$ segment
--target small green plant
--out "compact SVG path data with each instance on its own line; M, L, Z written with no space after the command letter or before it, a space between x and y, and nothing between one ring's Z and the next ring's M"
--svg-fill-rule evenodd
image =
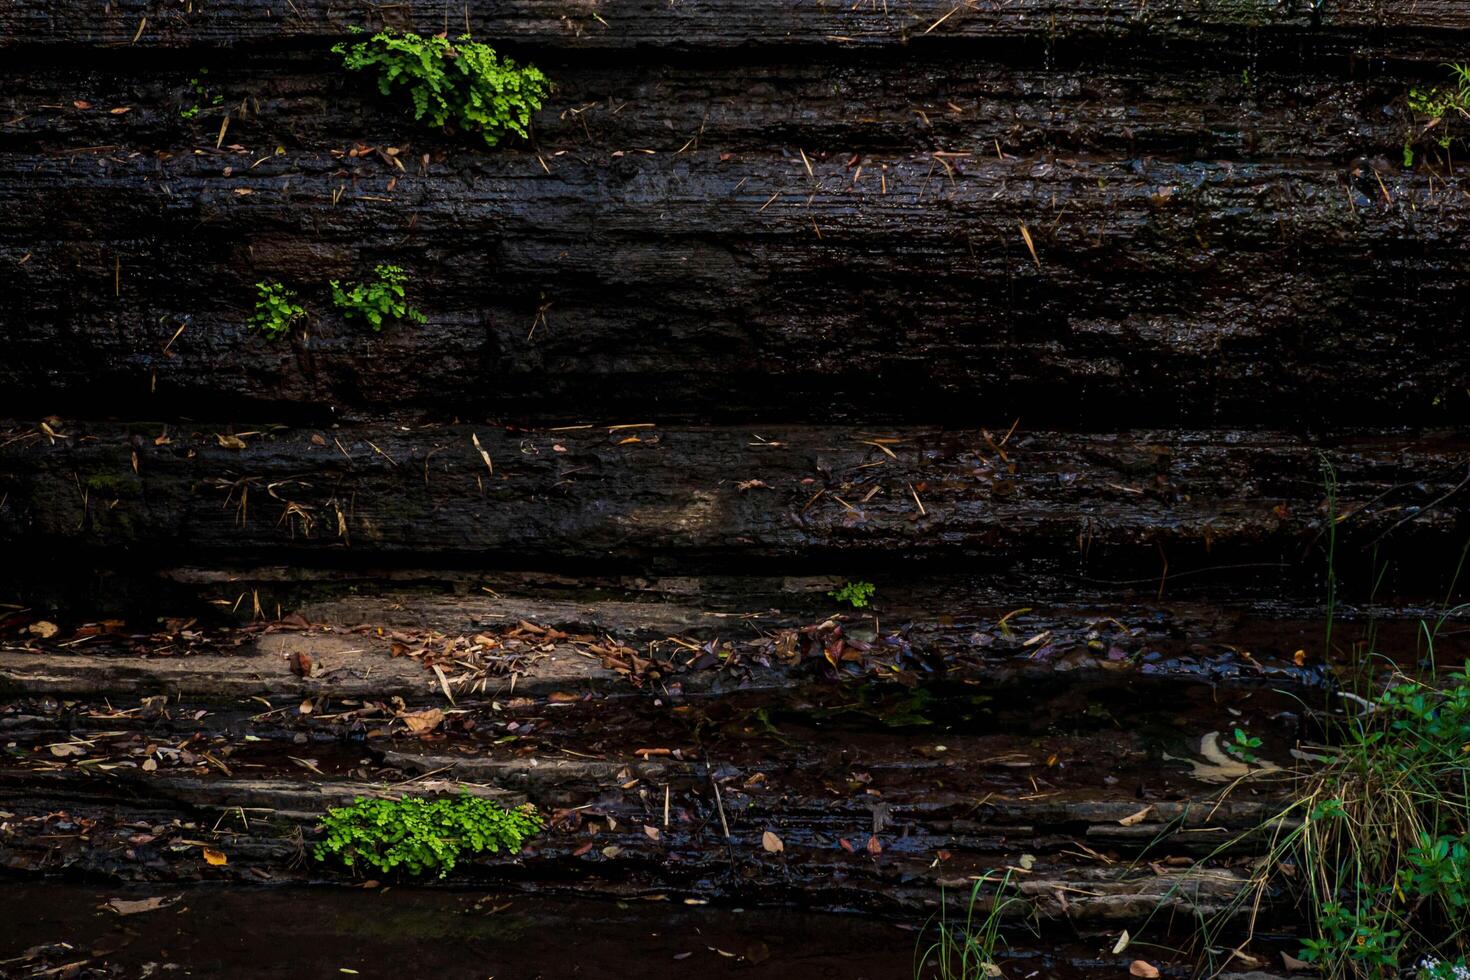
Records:
M1470 906L1470 836L1451 837L1445 834L1433 839L1427 834L1421 834L1419 844L1406 852L1404 858L1405 866L1400 869L1399 890L1401 894L1412 895L1422 899L1435 899L1442 903L1445 908L1462 912Z
M1254 763L1258 760L1253 750L1260 748L1262 741L1259 737L1250 736L1242 728L1234 728L1233 742L1227 742L1224 746L1225 751L1246 763Z
M463 854L519 852L525 840L542 828L543 820L531 805L511 810L495 802L465 794L433 799L408 797L398 800L357 798L351 806L330 809L322 822L327 836L314 848L314 857L321 862L334 857L354 871L364 864L385 873L398 871L413 875L433 872L443 879Z
M1370 903L1351 911L1338 902L1325 902L1317 912L1318 937L1305 939L1300 954L1301 960L1329 969L1335 965L1341 967L1344 961L1356 971L1373 975L1396 969L1398 959L1398 949L1402 930L1389 928L1390 914L1386 908L1375 908Z
M297 302L297 294L279 282L260 282L256 284L257 298L252 324L269 338L273 339L288 333L294 322L307 314L305 308Z
M1420 978L1454 977L1455 959L1444 973L1425 972L1424 957L1463 959L1470 943L1470 698L1470 665L1434 679L1397 676L1374 697L1361 700L1362 713L1340 719L1332 733L1334 745L1314 756L1318 762L1295 772L1296 797L1261 828L1271 840L1269 854L1254 863L1253 883L1215 923L1223 924L1231 914L1244 912L1270 888L1297 897L1310 925L1298 956L1329 978L1393 978L1417 958ZM1230 752L1240 756L1258 746L1240 729ZM1425 625L1431 663L1436 630ZM1211 857L1228 853L1228 843Z
M864 608L870 605L871 599L876 590L876 586L871 582L861 581L851 581L844 584L839 590L829 591L828 596L840 602L847 602L854 608Z
M917 951L914 974L916 978L936 977L940 980L989 980L1002 975L995 959L997 949L1004 943L1000 930L1002 921L1011 909L1029 909L1029 903L1014 891L1011 871L1006 871L989 895L985 894L993 876L988 873L973 883L968 900L965 919L962 924L950 920L945 905L933 926L938 935L928 946Z
M385 321L406 319L421 324L427 322L427 317L406 302L404 285L407 281L407 275L401 267L381 264L375 267L376 281L365 283L352 283L345 287L337 280L330 280L333 302L348 318L361 317L369 323L374 331L380 331Z
M1446 151L1459 136L1459 129L1470 116L1470 64L1451 64L1446 66L1452 74L1452 82L1449 86L1411 87L1407 97L1408 107L1415 116L1415 129L1406 137L1403 149L1404 166L1413 166L1415 156L1414 146L1428 136L1432 135L1434 143Z
M208 74L208 68L199 68L199 76L189 79L189 86L194 98L194 102L180 111L181 117L186 120L194 119L207 108L214 108L223 104L225 98L221 95L212 93L206 86L204 77Z
M509 58L500 58L492 48L464 34L452 42L444 35L426 37L413 33L385 30L352 44L337 44L332 51L343 56L344 68L376 72L380 93L391 96L395 88L408 91L416 119L437 127L453 126L462 131L479 133L487 144L493 146L509 131L526 138L532 114L539 109L551 86L547 77L533 65L519 66Z

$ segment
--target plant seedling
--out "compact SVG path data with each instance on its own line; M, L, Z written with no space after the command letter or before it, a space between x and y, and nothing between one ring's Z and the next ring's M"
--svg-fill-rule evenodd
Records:
M1262 744L1262 740L1258 737L1248 735L1242 728L1235 728L1233 734L1234 738L1233 742L1228 742L1223 746L1227 752L1245 763L1254 763L1258 760L1253 750L1258 749Z

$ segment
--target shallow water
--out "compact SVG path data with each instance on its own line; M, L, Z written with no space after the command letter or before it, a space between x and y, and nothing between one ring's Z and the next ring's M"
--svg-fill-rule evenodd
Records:
M654 902L615 903L544 898L513 894L390 887L375 890L193 887L144 889L9 881L0 886L0 962L40 945L69 942L74 948L0 966L0 977L28 977L63 964L86 961L78 976L310 978L345 977L533 980L537 979L732 976L765 980L888 980L912 975L915 932L872 919L780 909L744 910ZM179 897L170 907L123 917L106 907L110 898L140 899L155 896Z

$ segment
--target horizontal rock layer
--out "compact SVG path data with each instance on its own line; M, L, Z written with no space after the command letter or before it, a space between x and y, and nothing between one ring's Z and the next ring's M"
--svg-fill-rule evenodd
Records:
M1164 585L1170 573L1269 583L1283 596L1318 597L1329 550L1345 571L1415 556L1403 580L1446 575L1463 543L1466 446L1456 438L1363 437L1320 446L1281 434L1159 431L1089 436L1053 433L792 427L583 427L560 431L454 426L239 430L194 425L57 423L16 424L0 453L0 541L72 567L151 568L285 559L308 568L432 560L442 565L633 573L675 570L857 576L922 562L975 575L1009 574L1012 589L1047 576ZM1331 535L1325 519L1329 499L1337 507Z
M1456 0L1344 0L1340 3L1285 0L1283 4L1173 0L1137 8L1096 0L1022 0L1004 5L951 5L942 0L845 5L751 0L684 0L671 6L661 0L616 0L609 2L515 0L466 10L454 18L433 3L413 2L382 9L380 16L392 26L480 33L577 48L717 47L735 45L788 46L797 43L895 45L934 35L933 44L947 38L1063 37L1141 33L1180 39L1207 39L1217 32L1252 30L1262 34L1385 37L1446 32L1470 30L1470 17ZM118 0L103 10L57 8L41 0L16 0L0 16L0 27L13 44L112 44L176 46L332 38L365 21L362 8L332 0L303 0L284 7L235 0L163 10L144 0Z
M559 82L529 144L512 140L493 150L416 128L362 79L347 77L324 50L362 12L332 3L298 3L299 13L236 2L190 13L114 4L103 14L15 3L0 18L15 57L0 73L6 116L0 123L0 263L11 262L16 284L2 302L10 354L0 366L0 411L102 415L239 414L317 421L386 412L558 422L634 412L665 420L1003 422L1097 429L1177 424L1280 428L1464 422L1463 347L1443 340L1467 303L1466 195L1429 140L1416 171L1401 167L1402 147L1423 137L1404 100L1410 87L1442 83L1470 23L1454 4L1173 4L1141 10L1102 3L842 6L659 2L606 5L503 4L471 15L476 32L521 43ZM430 324L369 334L332 313L324 281L363 275L383 260L404 265ZM305 333L272 344L248 330L254 283L272 278L299 288L316 314ZM443 28L441 8L405 4L391 15L423 28ZM190 78L225 100L189 122L179 112L200 102Z

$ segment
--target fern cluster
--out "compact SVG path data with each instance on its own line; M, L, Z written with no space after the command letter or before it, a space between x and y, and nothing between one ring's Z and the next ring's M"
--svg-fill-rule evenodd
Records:
M330 809L322 822L327 836L314 847L314 857L321 862L334 857L353 870L364 864L384 873L400 871L415 875L433 871L443 879L463 854L519 852L525 840L542 828L543 820L530 804L511 810L495 802L464 794L458 796L432 799L409 797L399 800L357 798L351 806Z
M464 34L452 42L446 37L385 30L352 44L337 44L332 51L343 56L344 68L376 72L381 94L390 95L397 89L408 92L416 119L437 127L452 126L464 132L478 132L489 146L494 146L508 130L526 138L532 113L539 109L551 86L547 77L533 65L520 66L508 58L500 58L492 48Z
M406 303L404 285L408 276L401 267L381 264L375 267L376 281L365 283L352 283L345 287L337 280L330 280L333 302L348 318L359 317L366 319L374 331L381 331L385 319L406 320L422 324L428 321L424 314Z
M288 333L294 321L306 315L306 309L297 302L297 294L279 282L260 282L256 284L258 296L252 321L254 327L272 339Z
M840 589L829 592L828 596L840 602L848 602L854 608L864 608L870 605L871 599L876 591L876 587L873 583L865 581L848 581Z

